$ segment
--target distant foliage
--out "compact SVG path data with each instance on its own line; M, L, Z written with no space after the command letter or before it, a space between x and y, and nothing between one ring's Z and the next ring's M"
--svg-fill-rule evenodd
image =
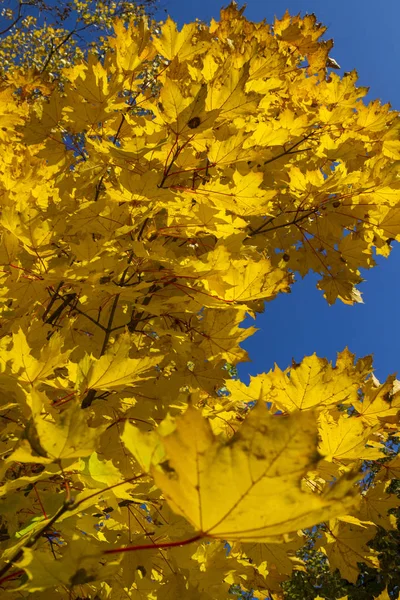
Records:
M88 50L101 53L105 51L105 41L112 32L115 17L126 21L139 19L150 12L155 5L156 0L144 0L140 3L132 0L73 0L69 1L59 0L4 0L0 4L0 76L15 70L16 65L22 70L20 77L39 81L44 72L54 81L60 77L62 69L74 62L85 57Z

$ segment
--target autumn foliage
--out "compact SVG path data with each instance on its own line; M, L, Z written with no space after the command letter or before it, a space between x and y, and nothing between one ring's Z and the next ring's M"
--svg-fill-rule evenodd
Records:
M240 326L247 314L254 315L310 271L320 274L318 286L328 302L360 303L360 270L374 267L373 251L388 257L392 241L400 238L399 115L377 101L364 105L365 88L357 88L355 71L341 78L327 67L332 43L320 39L325 30L313 15L278 19L273 26L249 22L233 4L208 26L193 22L179 31L170 18L159 29L117 18L104 55L93 52L62 69L58 80L43 69L8 69L0 87L1 319L0 358L1 387L0 490L2 557L0 583L6 597L45 599L229 599L234 590L252 590L256 598L282 598L282 583L306 566L296 553L307 540L312 526L319 526L318 548L346 581L356 583L361 563L379 569L379 554L368 545L380 528L395 530L397 497L388 487L399 477L400 462L388 445L397 435L400 394L395 376L382 384L373 377L371 358L356 359L347 349L339 354L335 365L313 355L288 368L253 377L248 386L236 379L231 367L249 359L240 344L256 330Z

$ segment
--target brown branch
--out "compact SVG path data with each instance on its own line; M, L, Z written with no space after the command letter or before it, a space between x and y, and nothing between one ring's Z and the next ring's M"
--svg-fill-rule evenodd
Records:
M31 548L39 539L59 518L63 514L70 509L73 503L72 501L68 501L66 500L54 515L49 519L47 523L42 526L32 537L28 539L26 543L13 555L9 561L0 571L0 578L8 572L12 565L23 557L24 548ZM0 579L0 583L2 583L4 579Z
M27 3L25 3L20 0L18 6L18 12L16 17L12 23L7 27L4 30L0 31L0 35L3 35L9 31L21 20L22 16L22 7Z
M57 53L60 48L74 35L81 32L90 27L90 24L86 24L79 28L75 28L80 20L78 19L75 24L75 26L65 37L57 46L53 46L49 53L49 54L40 72L42 75L50 63L50 62L55 53Z
M43 321L48 324L53 324L59 317L65 308L75 300L79 301L76 293L72 293L62 296L59 291L64 283L62 280L58 285L56 290L52 296L51 300L42 317ZM92 317L81 310L75 305L71 309L83 316L89 320L95 325L104 331L107 329L104 326ZM54 303L58 299L62 300L62 304L57 308L51 316L47 316L51 309Z
M149 220L149 217L146 217L142 225L137 237L137 240L140 241L141 239L146 226Z
M40 72L42 74L44 73L50 62L55 53L70 39L75 32L75 30L71 30L73 31L69 32L62 42L61 42L56 46L53 45L53 40L51 40L52 46L52 47L46 60Z
M293 153L294 148L295 148L311 137L313 135L317 132L315 131L310 132L310 133L294 144L288 149L281 153L270 159L269 159L263 163L265 165L270 163L286 155L301 152L303 152L311 149L312 148L307 148L302 150L298 150L294 152Z
M0 579L0 585L1 585L7 581L13 580L18 578L22 575L26 573L25 572L24 570L19 570L17 571L9 574L5 576Z
M128 330L132 333L135 331L140 321L145 320L143 316L146 311L142 310L138 313L133 312L131 318L130 322L127 324ZM144 299L141 306L145 307L149 304L152 298L152 295L162 287L154 284L149 288L148 295Z
M274 220L280 216L281 216L282 212L277 215L271 217L261 225L257 228L255 230L251 230L251 233L247 236L250 237L256 235L256 234L261 232L262 234L262 229L269 224Z
M59 296L59 298L63 300L62 301L61 305L56 309L52 315L51 315L44 321L45 323L53 325L58 319L66 307L70 304L77 298L77 294L75 293L70 293L63 296Z
M59 293L59 291L64 283L64 281L62 281L58 284L57 288L52 296L48 306L47 307L41 319L45 322L48 314L50 311L56 299L61 297ZM49 294L50 292L48 288Z
M96 496L123 484L142 478L144 474L139 474L98 491L76 502L70 498L67 492L67 497L62 505L50 519L33 535L27 540L9 560L0 571L0 584L11 578L11 576L3 577L9 571L13 564L22 558L24 549L33 547L46 531L66 512L75 509L88 500ZM19 571L13 574L14 577L22 573Z
M162 179L159 185L157 186L162 189L165 182L168 177L173 164L180 153L182 148L178 145L176 150L174 153L170 163L169 164L165 169L164 172Z
M251 237L259 233L268 233L268 232L296 224L304 220L310 216L317 213L318 208L314 208L314 209L291 221L278 225L269 228L264 230L263 229L266 225L273 221L276 217L269 219L268 222L264 223L258 228L252 231L248 235L246 239Z
M125 122L125 114L122 114L120 123L118 127L117 131L114 137L113 143L116 144L117 141L121 130L124 122Z
M94 200L96 202L98 200L100 193L103 180L106 174L106 172L104 172L100 178L96 186L96 190Z
M119 299L120 295L121 294L117 294L114 299L113 305L112 305L109 317L107 328L105 328L105 334L102 347L100 353L100 357L103 356L107 347L112 330L112 325ZM90 407L95 398L96 394L96 389L90 389L82 401L81 408L84 409Z
M112 328L111 332L114 332L120 329L124 329L126 327L130 328L129 327L133 320L137 321L138 323L143 321L147 321L153 317L151 315L144 317L134 317L134 311L133 309L131 319L129 322L122 325L118 326ZM143 314L143 313L144 312L140 313Z
M73 310L83 316L89 320L95 325L97 326L104 331L106 330L105 326L104 326L95 319L79 309L76 305L75 307L74 305Z
M112 332L112 326L116 310L120 296L120 294L116 294L113 304L111 308L108 323L106 328L104 328L105 334L102 347L100 353L100 357L104 355ZM82 400L81 407L83 409L90 407L95 398L96 394L96 389L90 389ZM126 277L128 272L129 266L134 256L132 251L129 257L127 266L122 274L118 285L123 286Z

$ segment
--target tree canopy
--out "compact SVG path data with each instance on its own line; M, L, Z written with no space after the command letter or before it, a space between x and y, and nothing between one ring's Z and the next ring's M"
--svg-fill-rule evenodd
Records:
M22 79L33 81L46 71L52 80L60 78L62 68L86 56L89 49L100 54L105 51L107 36L111 34L113 19L134 20L151 13L156 0L143 0L140 4L134 0L2 0L3 7L0 13L0 76L15 71L16 66L21 71Z
M249 22L233 3L210 26L197 21L179 29L169 17L160 27L135 14L113 17L113 31L99 47L83 49L69 60L56 50L53 71L43 53L41 67L16 61L3 71L0 87L1 327L0 347L1 419L0 499L2 554L0 585L11 598L110 599L227 599L243 593L259 598L302 598L351 596L369 573L379 573L369 597L395 597L393 548L397 542L398 418L400 410L400 384L393 375L383 384L374 377L371 357L357 358L346 347L333 363L313 355L288 367L253 377L248 386L236 378L236 365L250 359L240 344L256 331L241 324L311 271L319 275L318 287L328 302L360 303L361 269L375 267L374 253L389 256L392 242L400 239L399 114L377 102L363 103L367 89L358 87L356 71L339 78L329 54L334 43L322 39L326 29L313 16L285 16L271 25Z

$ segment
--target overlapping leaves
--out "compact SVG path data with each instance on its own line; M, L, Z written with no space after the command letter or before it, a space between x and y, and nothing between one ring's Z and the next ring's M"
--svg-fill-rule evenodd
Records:
M255 330L240 327L246 313L254 314L310 270L320 274L319 287L329 301L360 302L360 268L374 267L373 251L388 256L391 242L399 237L398 114L375 102L366 107L354 72L343 77L327 72L331 42L320 41L324 30L313 16L277 19L273 28L248 22L233 4L212 25L190 24L179 31L170 18L156 34L146 24L117 21L103 61L93 55L63 70L63 86L55 88L44 71L36 84L40 93L20 93L20 78L10 75L0 88L1 202L0 382L2 395L1 500L4 550L1 583L13 594L62 597L66 590L90 597L223 597L234 585L281 595L280 585L301 562L295 555L302 529L325 522L323 546L333 569L354 582L358 557L375 566L377 559L367 544L378 527L395 528L396 496L388 491L389 482L397 476L397 458L387 461L388 442L396 435L400 408L398 383L393 376L381 385L372 375L371 359L355 360L347 349L339 354L336 366L314 355L284 371L278 368L252 379L249 386L230 378L227 366L249 359L239 344ZM379 465L367 491L362 464L367 460ZM207 575L194 575L194 563ZM226 557L225 540L233 549Z

